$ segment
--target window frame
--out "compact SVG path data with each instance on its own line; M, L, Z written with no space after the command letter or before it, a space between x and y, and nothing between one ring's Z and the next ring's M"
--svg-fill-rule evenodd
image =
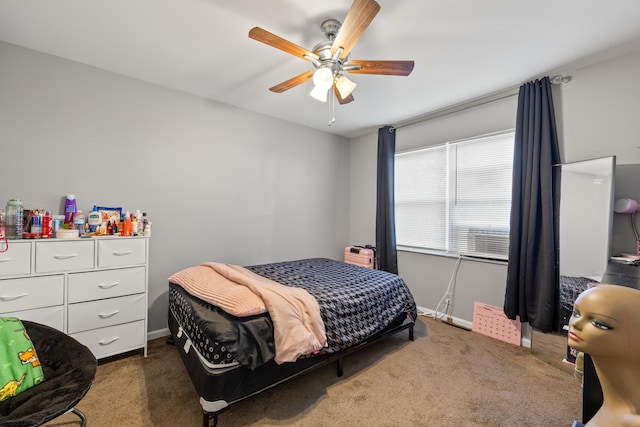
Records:
M487 260L508 261L508 254L511 200L512 193L511 186L513 171L513 148L515 144L515 129L506 129L500 131L442 143L425 146L395 153L394 158L397 162L398 156L427 150L444 149L446 161L444 170L447 177L444 204L445 213L437 215L444 223L439 231L444 234L444 244L437 246L406 244L412 242L404 242L396 245L398 250L449 256L463 256ZM501 182L505 182L507 171L509 186L504 188L503 201L508 187L509 207L505 217L504 207L501 214L495 219L502 223L500 227L481 226L482 221L478 221L477 225L472 224L465 228L455 225L451 216L451 206L456 195L452 195L453 189L457 184L458 176L464 173L464 169L457 170L452 164L458 148L475 142L479 143L505 139L509 138L513 144L510 152L505 152L509 157L510 167L501 171L499 167L493 168L496 172L503 175ZM397 227L398 213L398 205L403 203L398 201L397 197L393 200ZM466 248L459 234L455 239L455 233L462 233L468 239ZM505 162L506 156L502 159L496 159L495 166ZM410 203L404 206L406 210ZM396 179L395 186L399 185ZM485 248L483 251L477 248ZM396 168L396 178L398 173Z

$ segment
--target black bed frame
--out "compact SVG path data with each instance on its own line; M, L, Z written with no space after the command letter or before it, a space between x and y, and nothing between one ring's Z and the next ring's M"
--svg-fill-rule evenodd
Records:
M273 361L258 368L254 371L263 383L261 388L237 399L229 402L226 407L215 411L208 411L203 407L203 427L217 427L219 414L228 409L232 404L253 396L265 390L317 368L336 361L337 377L343 376L344 358L348 355L380 340L408 328L410 341L414 341L414 322L408 318L401 324L390 328L365 341L334 354L322 355L306 358L302 358L295 362L277 365ZM195 348L188 354L178 348L180 355L191 376L192 382L202 400L201 385L207 379L201 378L194 378L188 366L194 364L194 358ZM175 335L179 327L172 315L169 315L169 322L171 337L167 342L178 346L184 344L184 337L179 338Z

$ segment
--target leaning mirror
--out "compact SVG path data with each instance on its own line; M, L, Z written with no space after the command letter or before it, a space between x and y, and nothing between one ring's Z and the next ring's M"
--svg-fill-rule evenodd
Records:
M531 337L532 352L552 364L562 366L563 359L567 356L566 333L562 328L568 323L575 299L590 283L600 281L606 270L610 255L611 232L612 228L615 179L615 156L607 157L557 165L560 182L559 229L560 318L558 328L561 332L554 334L544 334L534 330Z

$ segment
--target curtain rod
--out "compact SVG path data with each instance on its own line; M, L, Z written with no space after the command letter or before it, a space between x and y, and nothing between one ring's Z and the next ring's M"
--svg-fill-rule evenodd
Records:
M517 95L519 92L520 85L518 85L494 93L469 100L422 115L400 122L392 127L396 129L413 125L426 121L462 111L493 102L508 98Z
M521 85L517 85L494 93L469 100L409 119L400 122L392 127L396 129L409 126L462 111L482 105L497 101L518 95ZM552 85L562 85L572 81L572 76L568 75L556 75L550 78Z

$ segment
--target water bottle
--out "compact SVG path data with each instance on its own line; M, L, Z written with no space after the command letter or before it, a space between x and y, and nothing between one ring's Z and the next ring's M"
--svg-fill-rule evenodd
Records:
M78 230L79 234L79 236L83 236L85 232L85 227L86 219L82 210L77 210L77 214L74 216L73 221L73 228Z
M23 205L20 199L10 199L7 203L6 209L5 230L6 239L23 239Z

